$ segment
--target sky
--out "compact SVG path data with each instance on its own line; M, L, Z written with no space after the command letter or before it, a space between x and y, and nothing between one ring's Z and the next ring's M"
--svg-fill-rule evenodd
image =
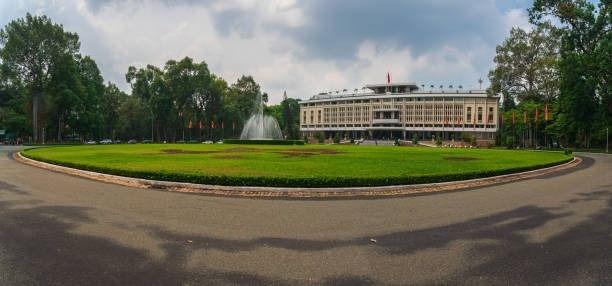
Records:
M162 67L167 60L188 56L207 63L211 71L232 83L242 75L252 75L270 97L271 103L277 103L282 99L283 91L290 97L305 99L320 92L360 88L366 84L386 82L386 72L390 72L393 82L415 82L419 85L462 85L466 88L478 88L478 78L486 79L488 72L492 67L495 48L508 34L512 26L530 29L526 10L531 4L531 0L372 0L302 0L125 0L0 0L0 26L27 13L48 15L52 20L63 25L66 30L80 34L82 54L89 55L96 60L105 79L116 84L126 92L131 90L124 77L129 66L143 66L153 64Z

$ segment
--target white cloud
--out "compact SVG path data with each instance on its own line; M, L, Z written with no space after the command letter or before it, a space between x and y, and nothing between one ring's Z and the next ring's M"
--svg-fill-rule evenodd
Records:
M276 0L263 2L254 0L230 0L204 3L173 1L171 6L165 1L101 1L93 10L86 0L66 0L40 3L31 1L18 2L17 7L6 7L10 12L1 12L1 23L6 23L11 18L22 16L27 11L38 11L50 15L54 21L62 23L67 30L74 31L81 35L83 53L91 55L98 63L106 79L115 82L124 89L129 89L123 77L129 65L143 66L149 63L162 67L167 60L189 56L198 61L205 60L212 71L226 79L230 84L243 74L251 74L262 86L263 90L269 93L272 102L279 102L285 89L291 97L306 98L321 91L358 88L367 83L384 82L387 71L391 72L394 81L416 81L420 84L454 84L474 87L478 78L486 75L497 43L486 37L467 37L468 44L448 40L417 52L411 45L397 41L378 41L366 35L358 40L356 46L346 50L343 58L304 56L310 46L301 42L303 38L291 36L291 32L310 25L313 20L295 0ZM512 26L528 26L524 11L514 9L500 14L504 20L498 30L506 31ZM431 33L417 33L434 37L443 26ZM226 26L222 30L219 21Z
M532 25L529 22L529 20L526 11L522 9L509 9L505 14L505 21L507 29L508 30L509 30L514 27L518 27L524 30L529 31L532 29Z

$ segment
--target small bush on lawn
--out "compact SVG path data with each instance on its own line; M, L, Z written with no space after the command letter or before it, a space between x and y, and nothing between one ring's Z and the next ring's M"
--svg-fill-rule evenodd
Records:
M443 143L440 137L438 135L435 140L436 147L437 146L439 147L442 146Z
M413 134L412 140L412 144L417 145L419 140L419 138L417 134L415 134L417 133Z
M323 132L317 132L315 135L316 140L317 138L318 143L324 143L325 139L325 136Z
M336 133L333 138L333 143L338 144L339 144L341 140L339 135L340 134Z

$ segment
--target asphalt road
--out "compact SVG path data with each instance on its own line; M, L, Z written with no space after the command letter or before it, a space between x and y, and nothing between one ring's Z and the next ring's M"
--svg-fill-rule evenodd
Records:
M326 201L290 201L225 198L135 189L81 179L24 165L9 159L7 147L0 147L0 285L336 285L464 284L469 285L612 285L612 155L580 154L585 159L579 167L556 174L518 182L465 191L391 199Z

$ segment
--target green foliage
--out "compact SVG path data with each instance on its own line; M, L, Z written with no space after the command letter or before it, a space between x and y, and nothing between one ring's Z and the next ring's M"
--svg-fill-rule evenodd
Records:
M612 121L612 110L609 79L609 75L612 68L611 54L612 36L610 32L612 28L610 1L600 1L597 7L592 3L584 0L536 0L529 11L530 21L534 24L540 26L549 21L553 22L561 40L560 59L558 70L560 76L559 97L555 105L555 120L549 130L555 132L561 142L569 145L590 148L592 140L602 145L602 130L611 125Z
M340 135L337 133L335 133L333 137L333 143L337 144L340 143L341 139Z
M242 144L263 145L304 145L304 141L300 140L254 140L232 139L225 139L224 142L226 144Z
M39 148L23 151L24 155L31 158L61 165L112 174L150 179L224 185L252 186L307 187L373 186L424 183L458 180L497 175L545 167L569 161L573 158L560 152L526 151L481 149L397 148L374 146L350 146L344 145L312 146L252 145L239 148L231 144L136 144L132 145L107 145ZM385 161L385 169L375 162Z
M412 143L413 145L417 145L419 140L419 138L417 134L415 132L412 137Z
M32 134L35 142L40 142L39 137L46 118L39 113L44 102L49 100L46 96L48 89L48 85L51 80L53 71L65 60L75 57L80 45L77 34L65 32L62 26L54 23L46 16L34 16L28 13L25 17L11 21L0 31L0 57L3 66L2 70L15 81L23 85L28 93L32 108Z
M559 43L553 29L550 25L543 24L530 32L525 31L517 27L511 29L510 34L506 40L496 48L495 67L489 74L491 85L491 92L496 94L501 93L504 98L504 109L508 110L514 106L514 100L533 100L541 102L549 102L555 98L558 93L558 81L557 68Z
M467 132L462 132L461 135L461 140L464 142L468 143L472 142L473 137L474 137L471 133Z
M435 141L436 146L442 146L443 144L442 140L440 136L436 136Z
M291 98L285 98L279 105L267 106L265 112L269 115L273 116L277 120L282 131L284 136L288 139L300 139L299 128L299 100Z
M477 146L477 141L475 136L472 136L470 139L470 145L473 146Z
M315 135L316 140L317 138L318 143L324 143L325 139L325 136L323 132L317 132Z
M609 1L600 1L596 7L591 1L579 0L535 0L529 10L530 22L535 25L535 29L529 32L514 28L504 42L498 46L495 60L496 66L489 74L492 83L491 92L503 95L504 122L501 128L501 141L513 145L528 146L557 145L590 148L592 144L602 147L605 143L605 129L612 126L612 110L609 75L612 68L612 26ZM550 111L549 120L545 122L543 116L546 104ZM522 118L526 111L528 118L526 124ZM515 122L510 121L513 113L517 116ZM539 118L535 118L535 109L539 110ZM519 100L519 104L515 106L515 100Z

